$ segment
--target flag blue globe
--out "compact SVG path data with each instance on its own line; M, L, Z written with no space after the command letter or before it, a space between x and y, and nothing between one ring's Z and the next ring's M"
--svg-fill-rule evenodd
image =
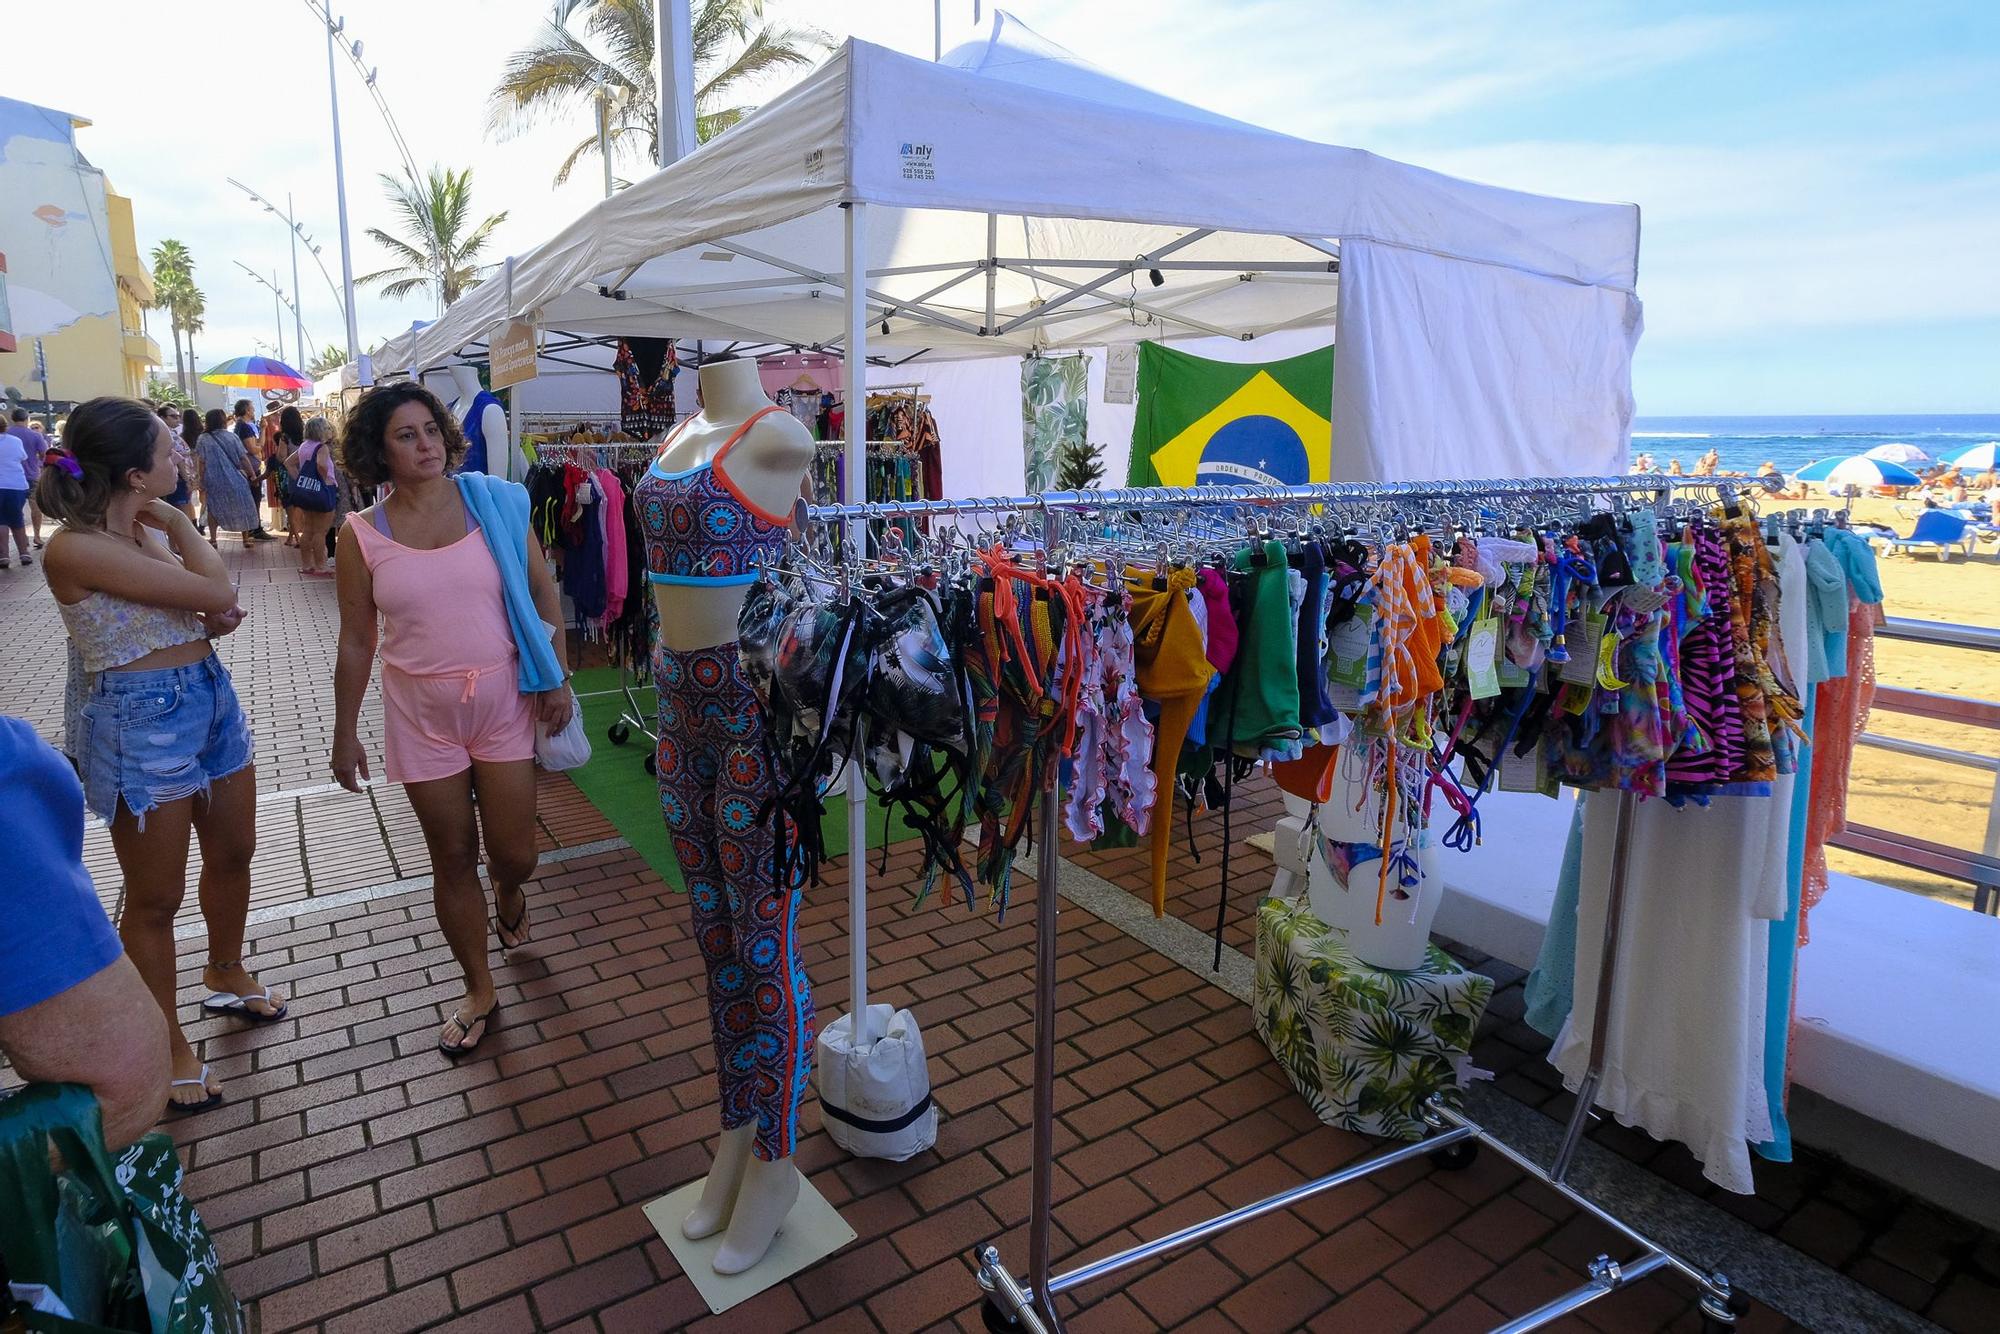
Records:
M1196 472L1197 485L1299 485L1309 481L1307 450L1296 429L1276 417L1261 414L1238 417L1217 429L1203 448Z

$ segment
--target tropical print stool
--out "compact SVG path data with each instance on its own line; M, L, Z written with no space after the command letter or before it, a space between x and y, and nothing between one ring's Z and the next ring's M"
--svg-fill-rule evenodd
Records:
M1348 949L1345 934L1314 917L1303 895L1295 899L1266 899L1259 908L1253 1009L1256 1030L1318 1117L1326 1124L1359 1133L1416 1140L1428 1133L1419 1113L1424 1100L1441 1093L1454 1103L1462 1085L1472 1037L1492 993L1492 980L1463 968L1432 943L1421 966L1406 970L1379 969L1365 963Z

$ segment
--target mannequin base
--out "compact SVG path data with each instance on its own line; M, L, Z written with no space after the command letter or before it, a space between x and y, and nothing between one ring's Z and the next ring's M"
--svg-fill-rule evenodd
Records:
M856 1235L818 1191L787 1163L797 1190L796 1202L782 1220L766 1250L748 1268L733 1274L717 1273L714 1261L726 1242L726 1232L694 1240L685 1236L682 1225L701 1199L707 1179L693 1181L643 1206L647 1218L714 1313L725 1311L806 1269L852 1242Z

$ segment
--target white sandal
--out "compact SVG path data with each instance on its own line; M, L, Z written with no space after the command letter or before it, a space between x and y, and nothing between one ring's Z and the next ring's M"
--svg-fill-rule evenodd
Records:
M267 986L258 992L245 994L218 991L212 993L201 1002L202 1010L211 1013L237 1013L256 1022L274 1022L285 1017L288 1012L288 1004L279 1004L276 1009L268 1012L251 1008L250 1002L261 1001L268 1005L274 1004L270 990Z
M208 1091L204 1100L196 1103L178 1103L171 1100L171 1095L166 1109L170 1114L185 1115L205 1110L221 1104L224 1099L221 1091ZM170 1079L170 1091L175 1088L199 1086L207 1090L210 1068L207 1064L203 1064L197 1077L190 1079Z

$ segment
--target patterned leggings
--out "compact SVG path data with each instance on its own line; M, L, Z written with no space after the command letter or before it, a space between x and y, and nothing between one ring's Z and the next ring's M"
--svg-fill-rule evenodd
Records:
M773 825L757 814L775 787L765 749L762 710L743 672L735 642L698 651L657 650L654 667L659 695L657 765L662 811L687 888L696 939L706 964L723 1128L757 1123L753 1153L772 1162L793 1154L816 1034L814 1010L795 932L804 884L781 887L775 882Z

